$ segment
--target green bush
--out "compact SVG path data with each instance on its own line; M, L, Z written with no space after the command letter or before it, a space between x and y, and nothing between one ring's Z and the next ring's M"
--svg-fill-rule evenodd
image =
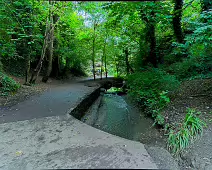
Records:
M179 82L175 77L175 76L167 74L167 73L159 69L151 69L148 71L133 74L129 76L128 75L127 82L129 90L129 94L137 101L147 114L151 116L155 119L155 123L162 125L164 124L164 119L162 115L160 113L163 108L170 102L170 100L167 94L170 91L176 88L177 88L180 83Z
M3 65L0 60L0 71L3 71Z
M181 62L178 62L173 64L168 68L169 72L170 72L175 75L178 79L183 80L181 79L186 79L200 75L205 75L209 73L211 68L212 62L212 58L208 56L192 56L194 57L189 57L185 59Z
M168 146L167 144L168 149L172 151L175 155L178 155L183 152L182 151L190 145L190 143L194 141L197 137L201 135L203 131L203 127L206 126L205 122L198 118L198 115L202 113L198 112L197 113L195 109L192 109L188 108L186 116L182 124L178 127L175 126L175 128L170 128L168 140Z
M0 95L5 95L3 96L10 94L8 93L13 92L17 91L18 88L20 88L20 84L16 82L16 81L4 74L0 72L0 93L1 91Z
M195 22L193 21L188 22L189 26L189 30L192 30L192 33L185 36L185 44L180 44L175 42L172 44L173 48L172 53L164 57L165 61L165 65L166 64L169 66L164 69L170 73L175 75L179 79L184 79L201 78L208 77L212 69L212 45L211 40L212 40L211 36L212 28L212 11L208 10L210 11L205 11L200 14L200 17L195 20Z

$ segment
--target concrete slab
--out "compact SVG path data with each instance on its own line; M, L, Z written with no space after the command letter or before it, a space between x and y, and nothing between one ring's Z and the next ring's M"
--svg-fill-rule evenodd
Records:
M128 140L107 133L94 128L83 123L68 114L63 116L55 116L29 120L14 122L0 124L0 169L8 170L15 169L20 169L24 170L54 168L54 169L65 168L94 168L92 169L101 168L128 168L133 169L137 168L150 169L157 169L156 163L154 163L144 147L144 145L138 142Z

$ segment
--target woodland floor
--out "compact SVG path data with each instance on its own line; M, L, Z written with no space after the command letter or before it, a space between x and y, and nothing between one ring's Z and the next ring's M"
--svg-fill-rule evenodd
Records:
M179 89L172 97L172 101L170 105L165 109L164 114L166 118L166 123L181 123L184 118L186 114L186 108L192 108L196 110L201 112L200 118L206 122L207 126L205 129L201 138L192 144L190 148L186 150L179 162L181 169L197 169L206 170L212 169L212 79L201 79L203 80L197 79L199 80L191 80L183 82Z

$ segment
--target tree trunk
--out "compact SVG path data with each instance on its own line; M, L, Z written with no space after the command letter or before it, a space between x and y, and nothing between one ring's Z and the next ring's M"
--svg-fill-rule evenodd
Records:
M25 66L24 64L25 70L25 81L24 85L28 85L28 78L30 70L30 61L31 49L31 45L28 44L29 41L32 41L30 40L25 40L23 44L23 48L25 53L24 55L25 61Z
M103 56L102 54L101 61L101 72L100 77L102 81L102 79L103 67Z
M26 27L26 32L27 32L29 36L28 41L27 39L24 43L24 50L27 54L25 56L25 83L23 84L28 85L28 81L29 77L28 79L30 72L31 56L31 49L32 51L31 43L33 39L32 38L32 27L28 27L27 29ZM26 11L28 13L28 17L29 19L33 14L33 9L31 8L27 8ZM28 18L27 23L28 25L32 25L31 24L29 21L29 20Z
M92 48L93 46L92 51L92 63L93 69L93 73L94 81L96 79L95 76L95 35L96 25L96 21L94 21L94 25L93 30L94 31L93 36L93 44Z
M142 44L143 38L140 34L139 41L139 55L140 57L142 62L141 65L145 65L144 61L144 57L142 51L143 53L143 48Z
M44 39L44 41L42 49L41 56L37 65L35 69L33 70L30 81L28 82L31 84L35 83L36 80L42 67L42 65L45 55L48 43L49 35L49 21L47 16L46 27Z
M127 48L123 51L125 52L125 56L126 70L128 76L130 70L129 59L129 52Z
M105 75L107 80L107 73L108 75L107 68L106 58L107 59L105 54Z
M182 11L183 4L183 0L174 0L175 3L173 15L173 25L174 33L178 43L184 43L184 37L181 25Z
M61 70L60 72L60 60L58 55L54 55L54 58L52 62L52 68L55 68L53 69L52 70L52 71L50 75L52 77L58 78L60 74Z
M118 78L119 68L118 63L116 63L116 68L117 76Z
M45 75L42 79L43 80L41 81L46 83L48 80L50 73L51 75L52 67L53 51L54 34L53 19L53 15L51 10L50 17L50 31L48 48L47 53L48 51L48 64L47 69Z
M150 24L149 26L149 30L148 33L149 31L150 46L150 51L149 55L148 60L154 67L157 67L157 62L156 47L156 41L155 32L155 28L154 24Z
M106 57L106 42L107 36L106 36L104 41L103 54L102 59L101 72L101 77L102 75L103 61L104 60L105 67L106 79L107 77L107 72L106 68L107 70Z
M28 83L28 78L30 71L30 65L31 61L30 60L30 54L28 54L27 58L25 60L25 69L26 67L25 71L26 69L25 74L25 83L23 84L27 85Z
M50 74L52 70L52 64L53 54L53 50L54 34L53 19L53 15L52 10L53 5L51 0L49 0L49 4L52 5L51 7L50 16L50 26L49 37L48 48L47 53L48 51L48 64L47 69L45 75L42 79L43 80L41 81L46 83L48 80Z
M105 74L107 80L107 63L106 50L106 45L107 35L106 35L104 44L103 53L104 58L105 70Z
M67 57L66 60L65 71L64 74L65 72L65 77L68 77L70 70L71 58Z
M61 67L60 62L61 64L60 60L60 56L58 56L57 59L57 69L58 67L56 76L59 77L61 72Z
M147 15L142 12L142 9L141 11L141 16L142 20L144 20L146 24L146 30L147 28L146 34L146 38L150 45L150 51L148 56L146 60L146 62L152 63L151 64L155 67L157 67L157 62L158 64L157 60L156 49L156 44L155 27L155 23L153 19L148 19ZM151 18L154 18L155 17L155 13L153 9L150 14L151 16Z

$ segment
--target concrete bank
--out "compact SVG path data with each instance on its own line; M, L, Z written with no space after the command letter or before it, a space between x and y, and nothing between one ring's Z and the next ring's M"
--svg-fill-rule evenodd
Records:
M19 115L23 115L22 118L28 114L39 112L38 117L35 115L27 117L27 119L20 121L14 119L6 119L7 124L1 121L0 128L0 169L28 169L43 169L52 168L56 169L63 168L131 168L156 169L157 167L145 149L143 144L118 137L99 130L85 124L68 114L72 112L79 113L80 109L76 109L82 101L99 87L87 87L86 86L77 84L76 86L70 85L72 87L62 87L50 90L41 95L19 104L5 114L10 113L4 117L9 116L14 109L18 107ZM50 113L46 114L45 107L41 107L48 104L48 108L54 109ZM36 98L37 104L33 103L35 98ZM64 104L64 99L69 101ZM49 100L45 99L48 95ZM85 92L88 88L90 89ZM25 108L30 106L30 108Z

